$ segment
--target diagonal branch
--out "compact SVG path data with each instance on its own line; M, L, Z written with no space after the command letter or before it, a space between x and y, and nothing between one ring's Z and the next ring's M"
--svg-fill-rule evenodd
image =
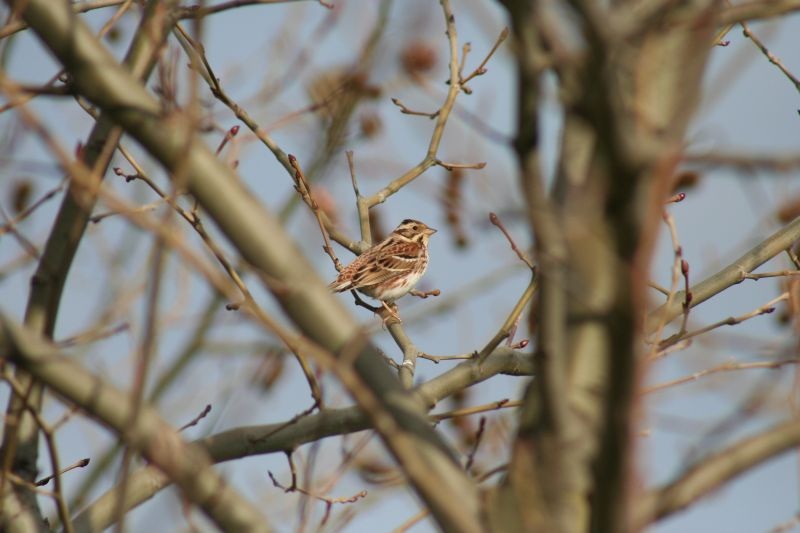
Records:
M153 408L142 406L137 418L131 417L133 408L128 396L82 368L74 361L61 355L57 349L37 335L0 315L0 350L15 364L46 384L54 391L81 407L86 413L113 429L130 448L138 451L179 486L186 497L199 505L222 530L269 531L264 517L246 498L236 492L212 467L207 454L198 446L185 443L175 430L162 420Z
M381 203L436 164L436 157L447 122L461 88L460 76L458 60L458 45L455 19L450 8L449 0L440 0L444 13L450 52L449 73L449 89L444 102L441 107L436 113L436 121L426 155L420 163L389 183L383 188L365 199L367 206L371 208Z
M788 248L800 238L800 217L753 247L722 270L691 287L692 299L689 307L694 307L726 289L744 280L746 275ZM668 323L683 313L683 299L684 291L679 291L672 302L659 307L648 315L645 327L645 333L652 333L660 323Z
M51 338L54 331L62 293L74 257L87 225L89 216L96 200L95 193L72 183L63 199L32 281L25 314L25 324L35 332ZM6 424L0 455L3 466L29 480L34 479L38 452L38 431L31 417L22 407L27 404L36 409L41 402L42 390L27 377L19 374L18 378L27 393L26 399L12 394L6 413L6 420L18 422ZM143 16L140 28L126 56L125 63L135 84L147 78L155 65L159 52L175 19L170 7L175 3L150 2ZM103 114L95 124L85 144L81 156L86 166L92 169L92 181L99 181L105 173L121 135L121 130L113 125L107 114ZM31 509L36 509L35 495L29 493L30 499L27 503ZM0 477L0 495L6 486Z
M372 422L420 497L430 508L442 528L469 532L479 530L479 506L477 488L459 466L452 451L431 426L420 403L407 395L376 349L365 337L356 321L330 292L273 215L267 212L242 185L230 169L219 161L194 131L192 122L176 112L164 117L158 103L115 60L65 4L54 5L44 0L29 0L18 6L22 16L69 72L73 72L76 90L106 112L170 171L180 169L190 191L246 260L266 275L281 282L286 289L272 292L287 314L313 342L338 355L343 369L353 368L357 378L344 384L369 415Z
M282 423L235 428L199 440L198 444L206 449L214 462L223 462L251 456L292 451L304 444L318 441L323 438L362 431L372 427L366 413L357 406L339 409L327 409L312 415L293 419ZM483 363L473 360L464 362L439 376L416 387L415 391L430 411L440 401L456 392L500 374L524 376L533 374L533 364L530 356L501 346ZM78 515L73 522L78 530L101 530L113 525L117 517L115 513L120 487L114 487L104 494ZM155 468L147 467L131 474L124 504L125 509L131 509L151 498L158 492L169 485L169 480Z
M635 513L633 530L638 530L651 523L666 517L691 505L746 471L780 454L796 448L800 443L800 421L792 420L777 425L754 436L744 439L697 462L674 480L662 487L649 491L643 496Z

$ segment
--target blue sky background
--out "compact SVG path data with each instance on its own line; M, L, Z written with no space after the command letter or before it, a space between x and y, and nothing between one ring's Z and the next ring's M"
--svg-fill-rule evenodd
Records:
M483 171L467 171L463 222L472 242L465 251L455 248L438 199L447 173L435 167L378 208L387 231L403 218L416 217L442 230L432 241L430 267L422 288L440 288L440 300L402 299L399 308L419 349L437 355L469 352L481 347L496 331L527 282L527 273L487 219L489 211L500 212L520 244L528 244L524 226L516 223L522 204L517 190L513 154L507 145L479 134L463 116L468 111L502 135L513 136L515 89L512 57L505 45L490 62L488 74L471 82L474 94L460 96L440 149L440 159L457 162L487 161ZM308 104L306 89L315 71L349 65L376 21L377 2L339 2L333 15L313 2L245 8L207 18L204 30L206 52L224 87L263 127ZM447 75L447 45L440 8L432 3L415 0L393 4L388 27L377 51L370 82L382 87L382 94L359 109L379 115L383 133L372 140L350 138L344 148L353 149L362 192L369 195L423 158L433 124L429 119L401 115L388 99L395 96L414 109L435 110L443 100ZM672 478L695 456L796 413L795 369L725 373L648 396L639 447L641 481L646 487ZM799 91L735 28L727 37L731 45L712 50L703 101L688 137L690 152L734 152L744 154L800 154ZM58 323L57 338L69 337L92 326L105 313L108 325L130 324L128 331L74 352L92 368L127 389L142 329L142 297L152 240L117 216L91 226L71 272ZM310 396L293 360L286 359L286 376L268 391L247 385L269 339L239 316L221 309L211 337L215 342L162 403L164 418L180 426L211 402L213 414L186 434L194 438L240 425L284 421L310 406ZM694 283L716 271L776 229L775 208L800 192L795 172L741 174L709 170L683 203L670 206ZM659 533L719 531L767 531L798 513L798 461L791 452L758 468L692 508L653 527ZM752 361L796 354L796 335L775 325L777 312L698 339L691 348L654 364L645 379L653 385L731 360ZM168 264L162 298L163 330L154 374L168 366L210 295L204 284L173 257ZM270 522L280 531L295 530L297 498L271 487L266 470L289 480L283 455L248 458L222 467L242 491L269 511ZM366 488L370 494L356 505L334 507L334 513L356 513L347 531L390 531L417 512L419 506L409 493L375 487L349 474L330 493L345 497ZM277 211L293 193L290 180L271 154L242 129L233 149L238 151L239 175L267 207ZM35 137L25 133L3 154L0 181L4 199L17 179L33 178L38 196L58 183L62 174ZM475 67L508 21L495 3L454 2L460 42L473 43L468 66ZM744 282L696 308L691 315L692 328L753 310L779 294L777 281ZM87 135L92 123L70 100L38 98L30 106L70 150ZM42 83L58 69L29 33L18 36L11 48L7 74L26 83ZM778 21L752 24L752 29L793 73L800 73L800 17L795 15ZM98 455L111 435L94 425L75 418L58 433L62 464ZM336 200L343 226L355 236L357 223L344 153L335 156L322 185ZM273 133L277 143L304 163L313 157L319 120L307 114ZM324 279L334 277L314 220L301 205L287 224ZM127 523L133 532L169 523L186 528L179 501L173 493L142 505ZM438 52L438 62L424 86L411 82L398 65L399 52L412 41L424 41ZM0 311L22 318L33 263L0 279ZM490 432L477 457L486 469L503 462L501 440L512 433L510 412L491 414ZM460 303L454 313L413 318L461 292L476 280L502 268L510 274L484 293ZM546 169L552 168L558 144L560 120L554 84L548 82L542 122ZM518 395L525 380L500 377L475 387L468 399L470 405ZM19 227L36 245L43 245L61 197L45 205ZM652 279L669 285L672 247L664 230L653 262ZM321 480L338 465L340 441L330 438L321 445L315 473ZM110 175L106 179L118 193L144 204L155 199L142 185ZM222 127L238 123L203 87L200 93ZM0 266L21 256L20 247L7 235L0 239ZM135 16L124 18L114 50L121 56L135 27ZM741 402L754 390L765 391L763 404L753 413L741 415ZM264 84L285 75L290 81L277 97L263 99ZM332 405L350 402L332 380L325 380L326 396ZM417 379L431 378L449 366L420 361ZM375 337L390 357L401 357L387 333L379 331ZM250 287L268 310L275 307L251 276ZM85 17L98 29L112 12L105 9ZM298 46L306 50L308 60L301 68L292 62ZM9 112L0 117L3 130L10 131L16 119ZM81 471L64 476L67 489L78 485ZM45 413L53 420L63 408L51 400ZM729 431L709 435L721 421L731 419ZM377 321L355 307L352 312L374 327ZM780 258L761 269L765 271L788 267ZM380 458L380 447L373 438L367 452ZM430 531L433 526L423 522L413 531ZM212 146L222 138L219 133L207 136ZM346 438L351 447L362 438L361 434ZM322 505L317 504L313 525L321 518ZM145 167L165 183L154 164ZM0 398L4 406L8 389L0 386ZM179 69L187 63L185 56L176 55ZM309 447L303 447L297 459L308 457ZM113 164L131 170L119 157ZM338 247L342 260L350 254Z

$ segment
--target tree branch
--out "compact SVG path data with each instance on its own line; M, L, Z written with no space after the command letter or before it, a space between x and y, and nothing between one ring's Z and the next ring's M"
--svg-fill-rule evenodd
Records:
M742 282L746 275L788 248L800 238L800 217L753 247L722 270L691 287L692 299L689 307L694 307L735 284ZM656 330L660 323L666 324L683 313L683 301L684 291L679 291L672 302L661 306L649 313L645 326L645 332L649 334Z
M170 171L179 168L188 188L242 255L258 270L282 283L287 290L272 292L289 316L311 340L340 357L340 378L352 368L356 374L345 384L358 403L364 406L376 428L417 492L431 509L433 515L443 528L474 532L479 529L477 489L455 460L454 454L430 425L421 406L409 398L376 349L365 338L355 320L327 288L275 218L260 206L227 166L221 163L194 132L192 122L175 112L165 117L158 103L120 67L101 44L97 42L83 22L74 15L67 5L54 5L44 0L30 0L19 5L22 16L69 71L74 73L75 89L105 111Z
M57 349L35 334L0 315L0 347L9 360L96 419L108 426L132 449L140 453L161 470L180 487L185 496L204 510L211 520L224 530L269 531L265 518L247 499L232 488L212 467L207 454L198 446L185 443L174 429L161 419L152 407L142 406L137 416L132 416L132 406L128 396L85 370L72 359L62 356Z
M213 462L222 462L252 456L296 450L301 445L329 437L362 431L372 427L368 416L358 406L340 409L327 409L315 414L282 423L235 428L197 441L208 453ZM501 346L483 364L473 360L461 363L452 369L414 389L429 410L433 409L438 402L456 392L500 374L525 376L533 374L533 364L530 356ZM74 523L77 531L98 531L113 525L117 517L115 513L120 487L114 487L102 495L76 517ZM146 467L130 475L124 508L129 510L151 498L170 483L169 479L154 468Z
M780 454L793 449L800 445L800 421L792 420L775 426L759 434L743 440L700 460L671 482L662 487L647 492L640 501L636 509L633 529L638 530L653 522L666 517L691 505L741 474L762 463Z

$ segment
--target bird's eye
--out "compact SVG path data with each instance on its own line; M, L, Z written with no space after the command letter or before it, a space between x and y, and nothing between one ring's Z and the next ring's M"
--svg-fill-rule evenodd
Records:
M412 228L415 231L419 229L417 225L413 225Z

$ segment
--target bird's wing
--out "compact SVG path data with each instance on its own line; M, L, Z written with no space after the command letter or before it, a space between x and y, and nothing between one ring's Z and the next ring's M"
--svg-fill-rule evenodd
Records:
M341 271L336 281L330 283L329 288L337 292L374 286L405 275L414 270L422 252L422 247L418 243L410 242L403 242L392 244L363 254Z

